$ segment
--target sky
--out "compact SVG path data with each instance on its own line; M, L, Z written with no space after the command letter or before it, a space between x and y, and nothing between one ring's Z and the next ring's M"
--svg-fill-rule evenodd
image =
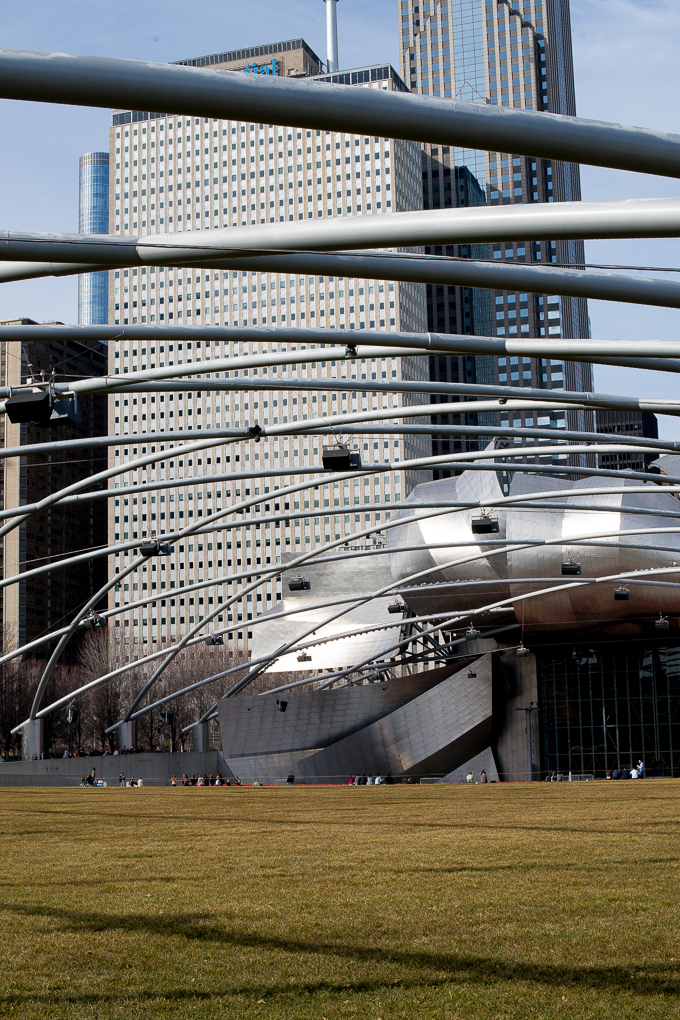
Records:
M191 6L174 0L121 0L114 4L85 0L27 0L4 6L0 30L0 46L167 61L301 36L325 59L325 4L320 0L264 0L246 5L240 0L192 0ZM676 0L571 0L577 108L578 116L647 127L680 134L680 79L677 73L677 54L680 41L680 3ZM0 100L0 227L41 231L77 231L78 159L82 152L107 149L110 111ZM340 65L350 67L389 60L398 69L398 0L338 0ZM73 278L18 282L0 286L0 319L24 316L39 320L77 321L77 283ZM593 337L604 339L676 339L680 311L591 300L589 307ZM581 171L583 200L680 196L680 180L583 166ZM587 241L586 261L597 264L680 267L678 240ZM645 397L677 397L677 375L598 367L595 372L595 391ZM661 436L680 440L680 419L664 416L659 419ZM680 282L680 272L668 276Z

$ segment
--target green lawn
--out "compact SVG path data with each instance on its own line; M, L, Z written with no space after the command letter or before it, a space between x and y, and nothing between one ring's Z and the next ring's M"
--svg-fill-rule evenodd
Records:
M679 783L670 779L637 782L434 787L220 789L0 789L2 852L0 1016L37 1018L326 1018L553 1018L680 1018Z

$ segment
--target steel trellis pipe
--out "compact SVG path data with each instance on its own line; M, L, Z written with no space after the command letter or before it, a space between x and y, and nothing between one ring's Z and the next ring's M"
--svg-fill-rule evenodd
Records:
M109 581L93 596L89 599L85 606L72 621L67 630L60 638L44 670L36 690L28 721L34 720L45 688L65 646L77 629L80 619L96 606L97 602L123 577L128 574L144 561L144 557L140 557ZM38 504L41 510L57 503L62 496L96 481L113 476L121 471L114 467L67 487L59 492L47 497ZM30 518L34 514L27 514L12 521L0 528L0 537ZM190 449L200 450L217 444L211 437L182 448L189 453ZM142 458L137 462L137 466L163 459L165 455L160 452Z
M509 458L526 455L546 456L546 448L531 445L527 447L512 447L505 451L500 447L490 454L485 451L471 451L465 454L466 460L453 460L460 455L450 454L453 464L460 470L522 471L526 470L539 474L573 474L600 477L621 478L621 472L614 469L579 466L539 464L508 464L500 462L481 464L476 462L491 456ZM319 466L305 466L301 471L300 467L265 469L247 473L189 476L157 482L138 483L127 489L135 494L182 487L190 488L209 484L296 475L318 475L314 487L327 484L333 480L329 470ZM139 542L133 540L65 558L0 580L0 589L9 585L59 567L86 561L94 556L102 556L138 547ZM597 455L619 453L655 453L642 442L639 446L600 444L594 451L589 443L577 447L561 444L553 450L563 455L582 453ZM125 495L125 489L109 489L66 497L59 501L57 507ZM401 470L403 461L364 464L353 473L356 477ZM680 482L680 476L651 474L644 471L627 470L625 478L658 483L661 476L665 483ZM38 511L38 504L26 504L0 511L0 520ZM306 516L293 513L270 518L262 517L257 520L286 520ZM262 502L271 501L275 494L268 493L261 497Z
M537 456L552 452L569 453L576 452L595 453L587 442L585 447L571 447L567 445L546 448L533 445L526 447L514 447L505 451L496 450L454 454L446 454L433 458L419 458L414 461L400 461L398 470L403 470L408 467L438 465L444 466L449 463L471 461L494 457L511 457L526 454ZM71 492L74 487L87 484L91 481L100 478L102 473L112 477L135 470L149 462L167 458L169 451L162 450L133 461L124 463L58 492L49 497L51 506L67 500L64 494ZM42 511L45 505L41 503L16 508L16 515L2 530L8 531L15 527L28 517ZM348 475L338 475L339 478L349 477L354 478L367 474L388 472L396 469L392 463L367 465L363 470L354 470ZM613 444L614 449L608 449L610 437L607 437L607 443L596 448L601 452L633 452L637 449L647 449L647 443L642 439L641 447L624 441L623 444ZM212 476L188 476L176 480L169 484L176 486L205 484ZM479 405L469 402L464 404L452 405L441 404L431 405L441 413L446 413L451 407L468 410L476 410ZM213 432L213 438L182 447L182 451L188 452L221 442ZM121 495L126 490L116 489L84 494L83 498ZM426 405L414 405L402 410L409 415L415 410L429 413L433 408ZM133 491L141 491L161 487L162 483L154 483L144 486L132 486ZM283 473L302 474L317 474L313 467L307 470L297 470L289 469ZM240 506L245 507L266 501L266 497L258 496ZM249 473L248 477L264 477L278 472L272 471ZM602 469L592 469L584 468L578 473L607 473ZM217 518L218 513L203 519L201 528L205 527L209 520ZM501 406L511 410L515 408L515 402L509 402ZM233 507L218 512L220 516L234 511ZM318 484L317 482L302 483L307 487ZM391 408L387 417L399 409ZM603 439L605 434L591 434ZM616 472L610 472L608 476L616 477ZM52 569L54 565L38 569ZM651 451L655 452L657 446L652 446ZM627 450L627 445L632 445L633 449ZM171 535L166 541L175 540ZM572 433L576 437L580 437L580 433ZM323 476L334 480L335 476ZM644 473L640 473L641 478L647 477ZM554 430L543 430L550 434ZM530 434L532 430L523 430ZM523 402L517 402L521 407Z
M159 342L183 339L281 344L304 344L300 350L264 352L260 354L208 359L197 364L167 366L131 373L126 377L112 375L52 385L56 393L79 394L118 391L121 387L138 383L173 381L202 372L211 374L225 370L256 369L328 360L320 351L346 347L344 356L336 354L343 361L351 360L355 355L346 353L347 349L356 350L358 358L417 357L426 354L450 354L519 355L642 367L657 370L677 371L680 363L680 343L673 341L644 340L640 341L545 338L522 339L429 333L414 334L365 330L261 327L184 326L180 327L128 326L2 326L2 338L22 342L27 341L141 339L148 340L150 332ZM0 397L9 397L9 388L2 387ZM306 346L312 341L319 342L320 347Z
M266 273L303 274L377 279L551 294L656 306L680 307L680 284L672 280L647 278L610 272L584 271L561 267L510 264L432 256L421 256L381 252L361 254L316 253L308 252L198 262L198 268ZM98 264L30 263L10 263L0 263L0 282L98 272L105 268Z
M447 624L460 622L466 619L531 598L540 597L559 591L597 583L613 583L624 580L628 583L635 581L645 582L638 578L631 577L631 571L604 577L574 582L566 582L534 592L515 595L492 603L475 610L464 610L456 613L443 622L418 632L417 637L421 638L444 628ZM352 667L323 678L324 682L315 689L322 690L354 672L376 661L377 656L372 656ZM313 682L313 677L259 693L259 697L265 697ZM413 641L412 635L380 653L382 657ZM680 567L652 569L646 572L650 574L674 572L680 572ZM680 582L668 584L673 587L680 587Z
M361 133L594 164L647 173L680 177L680 137L668 133L559 115L396 92L353 88L311 80L297 81L184 66L102 57L5 48L0 51L0 96L9 99L173 113Z
M280 572L280 566L278 570L263 573L258 580L242 589L239 593L219 605L187 632L174 647L169 650L166 660L157 669L136 697L122 721L126 722L143 697L160 676L164 670L194 635L200 632L212 619L246 594L255 590L263 581ZM570 491L570 496L602 494L615 494L620 492L633 493L640 491L649 491L644 486L608 487L600 489ZM526 503L536 498L536 494L504 498L503 500L487 500L476 504L480 506L490 507L500 503L505 506L517 503ZM314 556L314 550L292 559L286 566L287 570L303 564ZM279 491L280 495L309 487L308 482ZM346 542L344 538L328 544L324 548L328 549L342 545ZM375 528L353 533L355 538L379 530ZM559 491L542 494L539 498L548 498L565 494ZM671 493L676 491L680 492L680 486L668 486L666 492ZM250 503L262 502L260 497L251 498ZM404 523L413 518L405 517L396 523ZM419 462L413 461L412 467Z
M107 556L114 552L133 550L138 547L138 542L133 541L72 557L3 579L0 583L1 588L36 575L72 565L99 556ZM511 470L520 471L529 469L538 473L567 473L614 477L618 477L618 472L611 470L545 465L510 465L502 464L480 465L456 461L458 468L468 469L475 467L488 470ZM69 628L65 627L52 632L0 657L0 664L27 651L32 650L53 639L67 632ZM315 516L334 515L339 508L316 508L308 513L281 515L270 517L257 518L257 523L262 523ZM183 591L196 590L202 586L208 586L227 582L231 579L236 579L239 575L227 575L223 578L218 578L177 589L172 589L176 595ZM219 476L204 476L200 478L179 479L171 483L177 486L188 483L204 484L207 478ZM233 528L240 528L243 524L256 523L251 519L220 524L220 530L229 530ZM162 596L157 595L125 606L120 611L145 605ZM138 492L161 487L165 483L153 483L149 485L136 486L132 491ZM373 465L373 470L364 472L365 475L376 471L389 472L395 465ZM650 477L642 472L628 472L626 478L644 480ZM385 505L369 504L372 511L397 509L397 504L389 506ZM349 510L356 513L366 509L366 504L356 504L351 507L342 507L343 512ZM535 452L537 447L528 447L523 452L521 448L513 448L508 455L520 455L524 452ZM91 494L114 496L126 490L117 489ZM181 533L165 535L165 542L175 542ZM558 446L557 450L570 452L573 448L566 446ZM670 483L676 481L675 476L662 476ZM251 477L261 477L273 472L259 472ZM408 503L409 508L418 509L422 504ZM115 611L103 611L102 616L116 615ZM198 534L212 533L201 528L194 532ZM299 474L297 469L289 469L284 473ZM614 450L625 452L626 448L614 446ZM646 513L642 508L633 512ZM450 504L453 510L459 504ZM611 452L604 446L604 452ZM653 482L658 476L649 479ZM598 446L601 453L603 448ZM67 498L61 502L68 502ZM334 476L330 476L331 482ZM267 496L261 498L267 500ZM23 509L32 510L28 507Z
M387 621L368 627L336 634L310 641L304 641L305 634L299 636L293 641L278 648L267 661L256 659L257 669L253 674L262 672L263 665L270 664L286 652L303 651L370 632L386 630L403 627L405 620L394 622ZM336 606L349 603L355 603L334 616L315 624L306 633L313 633L338 617L356 607L355 598L365 602L381 596L380 592L364 596L346 597L322 603L284 611L276 615L277 622L288 616L323 608ZM199 687L223 677L229 672L235 672L240 667L232 667L231 669L202 680L184 689L174 692L135 712L130 716L131 720L141 717L155 708L194 690ZM483 583L487 585L497 584L504 579L497 579L483 582L468 580L460 582L439 582L422 588L400 587L396 584L390 586L390 591L396 594L429 592L449 587ZM420 575L431 573L441 568L464 565L477 559L485 558L485 554L477 555L437 565L429 568ZM648 584L658 584L663 586L680 587L680 582L653 582L643 579L638 576L632 577L630 571L622 576L631 583ZM449 623L453 622L450 613L439 612L421 617L408 618L408 623L428 621L439 618L445 619ZM509 583L538 583L543 584L547 581L554 582L557 578L532 578L511 578ZM498 550L489 555L503 554L509 551L520 551L534 546L527 543L519 548L513 546ZM457 612L455 618L482 615L488 611L483 608L461 613ZM564 545L581 544L573 539L566 540L553 540L535 544L553 545L558 544ZM646 573L680 573L680 567L657 568ZM225 698L241 691L245 677L233 689L221 697ZM310 683L326 677L322 674L302 681L296 681L295 685ZM267 622L264 616L249 622L249 626ZM596 583L597 578L581 578L581 584ZM636 546L626 545L626 548L650 548L643 546ZM350 672L362 667L352 667ZM263 692L263 696L274 691ZM605 543L587 543L596 545ZM671 551L677 551L675 547ZM403 579L399 584L403 584Z
M252 576L252 570L233 574L217 576L206 580L184 585L178 588L166 589L134 602L124 603L118 608L103 610L99 615L107 619L154 604L161 599L172 598L224 584L230 584ZM517 551L516 547L529 548L552 544L561 544L567 546L587 541L589 545L601 545L611 549L611 543L600 543L587 535L571 537L567 539L506 542L500 552ZM320 556L309 561L313 565L321 563L369 556L390 555L395 551L385 548L355 552L343 550L342 554L336 557ZM0 657L0 664L46 643L66 632L69 628L65 627L49 633L34 641ZM627 529L625 533L626 537L637 534L652 535L677 533L680 528L662 528ZM674 546L649 546L626 542L626 549L644 549L671 552L678 551ZM478 541L474 544L487 550L483 554L472 558L487 558L496 554L498 550L490 547L502 540L488 542ZM427 546L430 548L441 548L468 547L469 543L452 542ZM621 536L619 531L608 533L596 533L601 538ZM264 622L264 615L248 622L249 626ZM420 546L400 547L400 551L417 550ZM330 511L314 511L306 516L319 513L334 514L335 508ZM226 633L232 625L229 625L214 633ZM225 530L231 527L241 527L240 522L225 526ZM455 511L459 507L452 505L444 513ZM612 507L601 507L603 511L610 512ZM636 508L630 512L639 513ZM582 509L576 506L569 509ZM441 514L442 510L438 508L437 513ZM599 509L591 507L587 510ZM660 515L658 511L652 515ZM465 560L456 563L469 562ZM239 592L239 598L244 593ZM409 508L414 504L408 504Z
M680 236L680 200L675 198L524 205L486 206L402 212L370 216L359 215L283 223L215 228L191 232L133 236L44 233L0 230L0 261L41 261L89 262L107 266L170 266L197 261L281 252L281 250L312 251L382 247L393 248L426 245L446 245L538 239L567 240L582 239L672 237Z
M166 650L160 650L118 668L111 673L98 678L94 680L56 702L39 711L36 716L38 718L44 717L64 705L74 698L80 696L110 680L144 664L162 657L166 654ZM442 509L438 509L414 514L381 524L377 524L370 528L365 530L354 537L372 534L378 531L390 530L391 528L403 526L404 523L412 522L424 519L447 514L451 512L451 507L448 506ZM674 532L678 529L673 528L665 529L654 529L654 533L669 533ZM584 509L591 510L599 508L590 506L585 508L576 507L566 504L564 505L570 509ZM637 514L642 512L639 508L634 508L630 511ZM662 512L657 511L653 513L656 517L664 514ZM601 508L609 512L611 511L611 506ZM202 639L198 638L189 643L197 643ZM220 632L223 633L227 631L230 627L226 627ZM618 511L622 512L626 509L620 506ZM481 613L482 609L477 609L473 613ZM13 732L18 731L22 726L18 726ZM476 506L482 506L481 502L473 505ZM290 564L286 564L286 569L290 568ZM487 501L484 505L488 506L490 505ZM330 546L324 546L325 550ZM333 543L334 546L340 543ZM234 671L238 668L234 666ZM282 568L279 565L278 570ZM243 594L242 590L239 594Z
M372 424L377 435L380 430L413 430L418 434L443 434L535 438L555 439L555 430L550 428L495 425L399 425L395 423L385 426ZM125 434L97 437L90 440L65 440L58 445L61 451L99 446L130 446L136 444L188 442L205 437L206 433L201 431L189 430L185 433L173 432ZM642 446L660 454L664 451L675 452L680 448L680 442L668 440L592 432L584 432L559 429L560 438L579 442L617 444L632 446ZM53 452L55 444L43 443L9 448L0 448L0 459ZM253 438L248 429L235 430L214 428L210 430L213 438ZM319 436L337 432L337 429L315 424L312 419L309 431L295 435ZM184 446L168 447L165 452L166 457L182 455ZM349 425L345 431L349 434L365 434ZM105 493L109 490L98 490L91 494L83 494L83 498ZM211 380L200 380L202 388ZM456 405L465 409L465 403ZM214 477L206 474L206 480ZM267 438L266 432L262 438Z
M207 440L205 441L204 441L200 444L200 448L203 448L205 446L214 445L215 441L216 440ZM152 455L151 462L155 459L161 459L162 455L158 454L160 455ZM86 479L85 483L90 484L92 481L96 479L95 475L95 479L91 478L90 479ZM436 409L437 409L440 413L442 409L442 405L437 405ZM58 501L58 493L56 497L57 498L54 497L50 498L56 502ZM115 468L117 469L112 469L112 473L115 473L119 471L119 468ZM394 408L393 410L393 415L390 416L394 416ZM72 486L71 489L66 491L72 491ZM413 410L411 410L411 414L413 414ZM48 669L50 665L51 664L48 664ZM127 466L129 470L129 465L127 465ZM76 624L76 620L74 624L75 626ZM51 661L51 662L53 666L52 659ZM205 521L203 523L205 526ZM42 508L43 504L41 504ZM40 693L42 694L42 690ZM44 679L46 680L45 676Z

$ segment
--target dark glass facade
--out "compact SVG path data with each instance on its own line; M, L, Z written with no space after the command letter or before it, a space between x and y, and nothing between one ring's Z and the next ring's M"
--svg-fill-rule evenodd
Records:
M400 0L400 53L402 77L413 92L436 97L574 116L576 112L572 58L569 0ZM580 200L580 177L578 165L500 152L483 152L455 146L422 145L423 205L428 209ZM579 338L589 336L588 308L584 299L428 285L428 330L440 333L513 337L561 336ZM431 381L459 380L515 386L592 391L592 369L585 363L529 358L449 358L461 363L440 373L441 359L433 359ZM515 242L426 248L434 255L531 264L584 265L584 247L581 241L519 240ZM477 423L593 430L591 411L556 411L547 408L540 418L530 411L479 417ZM433 453L446 452L446 447L474 449L479 441L469 437L441 442L433 437ZM433 424L472 424L470 415L433 419Z
M596 410L596 427L598 432L619 435L627 435L639 438L649 438L658 439L658 424L655 414L632 410ZM655 458L653 453L617 453L599 454L599 467L608 469L644 471Z
M69 450L62 445L65 441L107 435L107 396L93 393L78 400L82 422L64 421L43 428L30 424L12 425L4 414L0 423L0 440L4 446L25 446L25 455L4 460L0 467L0 502L3 507L35 503L89 475L95 475L107 468L107 449L99 447ZM107 581L107 557L92 558L71 569L60 569L36 575L0 592L0 616L5 650L28 643L68 622ZM7 576L61 560L65 555L107 546L107 499L61 504L32 516L7 536L0 547L0 566ZM60 340L23 342L0 340L0 384L9 385L26 384L28 378L53 378L59 382L105 375L108 369L107 347L95 341ZM73 661L78 646L77 638L66 647L65 661ZM54 449L32 454L31 445L52 443ZM52 643L37 650L39 657L54 650ZM32 319L12 320L11 324L36 325Z
M592 775L600 779L614 769L629 768L640 759L646 764L646 775L680 776L680 645L665 644L657 646L652 642L623 641L619 644L576 648L576 657L562 649L558 652L541 651L538 658L543 770Z

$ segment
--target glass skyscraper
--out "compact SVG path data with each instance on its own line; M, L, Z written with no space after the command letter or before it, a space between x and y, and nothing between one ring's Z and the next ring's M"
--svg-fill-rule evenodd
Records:
M400 0L400 49L402 76L413 92L574 116L575 106L569 4L566 0ZM422 145L422 175L425 208L437 208L580 200L579 166L509 153L475 151L451 146ZM581 299L436 286L428 287L428 328L438 332L502 336L560 336L577 338L589 336L587 304ZM519 386L592 390L591 366L537 358L431 358L430 374L433 380L493 382ZM514 243L433 247L430 253L525 263L583 265L585 248L580 241L518 241ZM546 412L538 418L531 412L501 415L501 424L593 429L590 412ZM461 444L435 439L433 453L445 453ZM473 424L472 416L456 416L440 422Z
M79 162L79 232L87 234L107 234L109 227L109 152L91 152L81 155ZM99 272L78 276L78 323L85 325L108 324L108 272Z

